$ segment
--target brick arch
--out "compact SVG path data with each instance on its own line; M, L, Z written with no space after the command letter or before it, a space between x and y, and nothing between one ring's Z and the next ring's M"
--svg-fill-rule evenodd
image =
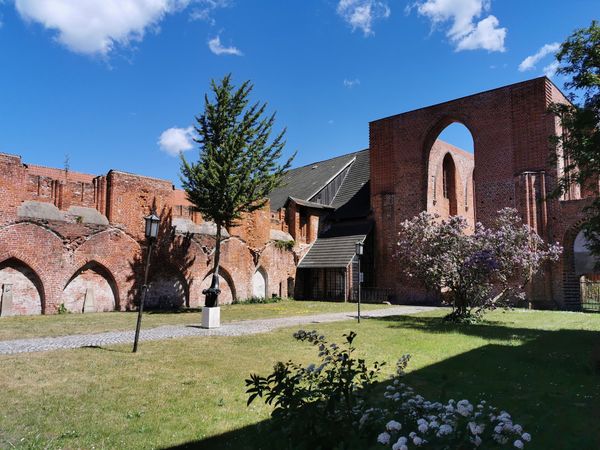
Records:
M380 287L390 287L403 296L406 291L400 268L390 265L395 249L392 243L400 224L427 209L428 166L429 150L441 131L450 123L459 122L470 131L474 142L475 167L474 178L477 203L475 207L475 220L486 225L493 221L499 209L519 206L532 200L530 193L516 185L516 175L526 172L550 171L548 137L556 128L555 119L546 111L549 101L560 101L564 98L550 80L542 77L387 117L369 123L370 175L370 196L375 224L376 284ZM406 299L417 300L420 294L413 297L407 291Z
M230 303L234 301L238 300L236 289L234 282L229 270L228 270L223 267L219 267L220 284L220 288L222 292L219 298L219 303ZM209 287L211 282L212 276L214 269L211 269L205 276L201 284L201 290ZM222 286L222 281L226 281L226 286Z
M174 264L161 264L150 265L149 284L149 288L146 297L145 307L149 309L177 309L190 306L190 287L184 273Z
M451 153L447 151L442 160L442 177L443 189L442 193L443 197L448 199L448 212L450 216L455 216L458 212L458 192L457 187L461 185L460 175L453 157ZM446 196L446 192L443 191L447 191L447 198Z
M474 145L474 154L476 151L476 129L470 118L458 110L450 114L444 113L440 116L434 117L426 127L425 138L423 141L423 156L427 159L423 159L423 163L427 164L429 157L429 153L434 143L443 131L452 124L457 123L465 127L472 136Z
M575 240L580 231L585 220L583 219L578 221L567 230L562 241L563 249L562 259L563 291L563 299L565 308L573 310L581 310L582 305L581 296L580 276L576 273L575 269L574 246Z
M110 270L103 264L95 260L92 260L87 262L73 273L64 286L62 302L70 312L79 312L83 311L83 304L87 289L94 289L93 308L86 304L86 312L90 311L94 312L101 311L118 310L120 306L119 303L119 286Z
M45 293L44 286L38 272L32 268L30 264L15 257L10 257L0 261L0 299L2 300L1 309L2 316L11 315L25 315L45 313ZM22 297L28 297L27 301L21 302ZM7 285L11 286L9 292Z
M56 311L60 303L60 295L62 291L62 279L69 266L66 249L61 238L54 232L46 226L41 226L34 222L27 221L9 225L0 229L0 242L12 242L16 244L8 248L0 248L0 262L13 258L21 261L32 269L41 281L43 292L42 314L57 312Z
M293 251L278 248L273 241L266 243L265 247L261 252L258 264L265 269L268 274L268 295L276 294L283 297L288 296L293 296L293 289L288 290L288 278L292 277L292 285L296 274Z
M90 262L96 262L106 269L111 275L117 287L117 296L115 303L120 310L127 309L133 305L134 299L134 286L137 279L135 271L136 265L142 254L140 244L127 234L117 229L111 228L92 235L74 251L72 270L64 277L62 286L66 285L71 275L79 268Z
M424 198L426 206L423 210L436 214L444 218L459 215L465 217L470 226L474 226L475 218L473 203L473 196L465 188L471 179L474 166L474 161L472 156L451 144L445 142L438 139L441 132L450 124L457 123L464 125L462 121L446 117L431 127L423 149L423 156L427 158L425 163L426 175L422 178L425 186L425 193ZM448 199L444 195L444 189L448 166L452 174L453 188ZM470 128L465 127L473 138Z
M269 290L269 278L268 273L262 265L258 265L255 270L252 277L252 297L260 297L267 298Z

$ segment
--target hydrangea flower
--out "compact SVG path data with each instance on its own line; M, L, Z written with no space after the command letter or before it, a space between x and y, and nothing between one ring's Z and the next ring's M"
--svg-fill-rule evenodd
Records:
M389 444L391 438L390 434L386 432L383 432L379 434L377 438L377 442L382 444L387 445Z
M393 419L386 424L386 429L389 431L399 431L401 428L401 424Z

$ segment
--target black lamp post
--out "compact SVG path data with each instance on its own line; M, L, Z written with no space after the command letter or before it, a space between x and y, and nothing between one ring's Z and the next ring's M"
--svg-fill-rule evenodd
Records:
M357 317L358 319L358 323L360 323L361 317L361 313L360 309L361 303L361 289L362 275L360 265L361 258L364 252L364 244L361 240L355 243L355 251L358 261L358 292L357 307L358 313Z
M158 235L160 219L156 214L155 210L148 216L144 217L145 223L145 234L148 244L148 249L145 268L144 281L142 288L142 293L138 310L137 322L133 348L133 353L137 352L137 349L140 331L144 303L148 287L147 284L150 262L150 258L154 243Z

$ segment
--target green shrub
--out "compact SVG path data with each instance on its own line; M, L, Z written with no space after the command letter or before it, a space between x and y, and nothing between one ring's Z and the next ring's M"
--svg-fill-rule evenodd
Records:
M278 362L271 374L265 377L252 373L246 383L249 405L258 397L264 399L265 403L276 406L272 413L274 429L284 433L285 437L290 440L289 447L296 449L332 449L355 448L363 438L357 433L357 423L362 414L364 398L369 395L372 386L384 363L375 362L370 368L363 359L357 359L352 356L355 351L353 343L357 333L351 332L345 336L344 349L334 343L330 343L315 331L308 332L301 330L293 335L297 340L310 343L319 350L320 365L311 364L305 367L290 361L286 363Z
M295 244L295 240L273 240L274 244L276 248L283 250L292 250Z
M255 296L245 299L237 299L233 300L232 304L266 304L277 303L291 300L290 298L277 296L273 297L253 297Z

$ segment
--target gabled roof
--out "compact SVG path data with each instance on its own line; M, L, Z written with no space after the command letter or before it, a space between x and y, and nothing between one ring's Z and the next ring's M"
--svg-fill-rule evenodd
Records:
M290 196L288 199L293 202L301 206L302 206L319 209L330 209L330 210L334 209L332 206L326 205L319 203L298 199Z
M363 242L370 231L372 227L372 222L364 220L359 222L336 224L318 238L298 265L299 268L345 268L353 259L355 255L355 244L359 241Z
M355 153L356 158L331 205L335 208L332 218L336 220L366 217L370 212L370 153L368 149Z
M326 185L330 181L354 160L356 153L351 153L323 161L317 162L297 168L289 170L284 176L283 185L273 191L269 196L272 210L276 211L284 206L289 197L293 197L301 200L308 201Z

